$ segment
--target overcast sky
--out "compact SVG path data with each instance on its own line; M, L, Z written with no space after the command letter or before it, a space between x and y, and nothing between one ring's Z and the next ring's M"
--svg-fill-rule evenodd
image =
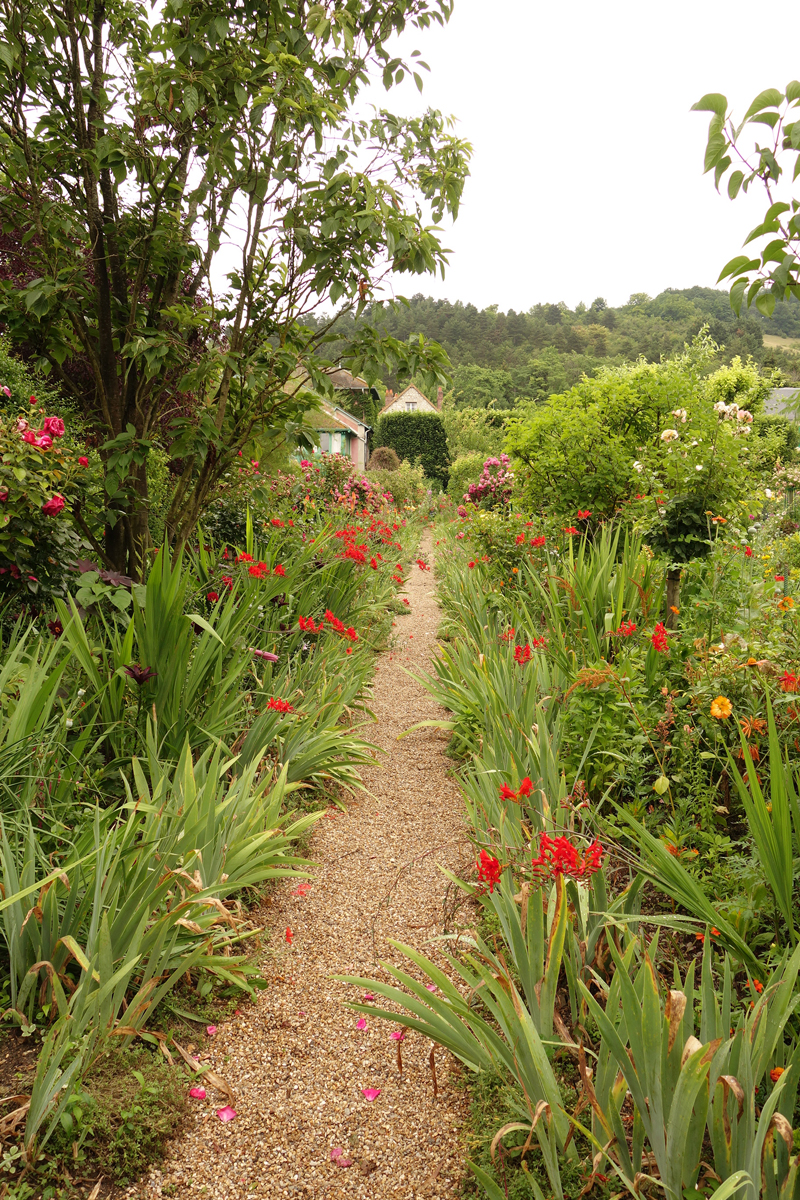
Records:
M688 110L706 92L723 92L740 116L758 92L800 76L794 37L781 35L752 0L674 0L668 5L625 0L541 4L523 0L457 0L450 25L405 37L404 49L419 48L430 67L422 97L412 84L375 96L375 102L408 114L429 105L457 116L459 133L473 143L475 153L460 216L444 240L453 252L446 278L402 277L395 280L398 294L422 293L524 312L537 302L564 300L570 307L602 295L613 305L625 303L632 292L657 293L667 287L714 286L721 267L738 252L749 229L760 220L766 205L759 193L731 203L702 172L708 115Z

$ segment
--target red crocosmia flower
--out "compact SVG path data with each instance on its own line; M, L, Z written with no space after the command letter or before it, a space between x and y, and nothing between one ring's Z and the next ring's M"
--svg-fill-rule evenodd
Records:
M763 984L760 980L751 981L754 989L759 994L763 992Z
M285 933L285 940L288 945L292 944L293 937L294 935L290 927L287 927Z
M718 937L720 936L720 932L716 927L712 927L711 930L711 936L714 937L714 936Z
M564 528L563 532L569 535L576 535L580 532L573 526L569 526Z
M602 864L603 848L596 839L583 854L565 835L552 839L543 832L540 837L540 856L532 861L534 876L538 878L553 878L559 875L565 875L576 880L587 878L599 870Z
M370 566L373 570L377 570L377 564L376 560L373 556L370 560Z
M277 698L271 697L268 702L267 708L282 714L290 713L295 711L293 706L287 701Z
M82 468L88 467L89 463L88 457L84 456L80 456L77 461Z
M774 578L776 582L784 582L786 576L782 575L778 575L776 574Z
M529 796L532 790L533 786L531 779L526 776L521 782L518 792L518 796Z
M219 598L219 594L215 591L210 591L207 595L206 599L210 602L216 602Z
M241 563L244 562L251 563L254 561L252 555L245 553L240 553L237 557L236 561Z
M280 577L285 577L285 569L279 562L274 568L274 574Z
M655 626L654 632L651 637L651 641L654 648L659 654L668 650L668 635L665 627L662 622L658 622Z
M792 693L797 692L799 687L800 682L795 674L786 670L783 675L778 681L782 691Z
M222 575L222 581L223 585L229 590L231 590L233 586L233 577L226 575Z
M482 849L479 858L476 863L478 874L478 879L482 882L488 883L490 893L492 892L495 885L499 883L502 868L499 860L488 854L486 850Z
M278 518L272 518L271 523L273 526L283 528L285 523Z
M784 1072L785 1068L777 1067L771 1069L769 1073L771 1081L776 1084Z
M475 565L476 565L474 560L468 563L468 568L470 569L474 569Z
M526 537L524 533L521 533L516 536L515 542L518 545L524 544Z
M517 793L506 784L504 783L500 789L500 798L504 800L510 800L517 801Z
M591 517L592 513L591 510L578 510L577 515L578 519L585 520Z
M514 654L514 659L517 665L523 666L529 662L531 657L531 647L527 643L523 646L516 646Z
M744 549L745 556L749 557L753 557L753 552L751 547L748 544Z
M410 607L410 602L407 598L403 598L402 602L406 605Z
M546 536L538 536L531 539L531 546L535 548L539 548L545 545L546 541Z
M627 637L631 637L636 631L637 627L636 622L628 621L622 623L619 628L615 632L614 636Z

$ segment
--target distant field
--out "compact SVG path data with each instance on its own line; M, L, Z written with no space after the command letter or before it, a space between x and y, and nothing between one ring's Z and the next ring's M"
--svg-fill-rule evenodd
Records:
M770 347L777 348L796 354L800 354L800 339L787 338L775 335L763 334L763 344Z

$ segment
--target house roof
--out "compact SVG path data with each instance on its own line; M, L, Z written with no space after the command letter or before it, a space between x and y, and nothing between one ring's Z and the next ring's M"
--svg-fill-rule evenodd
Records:
M341 390L357 390L361 391L368 390L368 384L363 378L354 376L344 368L339 367L328 372L334 387Z
M432 411L437 411L435 405L413 384L409 384L404 390L396 395L387 396L386 401L381 411L383 412L401 400L414 400Z
M357 417L338 406L323 399L321 410L310 415L310 421L316 430L338 430L359 434L372 428Z
M773 388L764 399L764 412L769 415L782 415L794 418L795 402L800 396L800 388Z

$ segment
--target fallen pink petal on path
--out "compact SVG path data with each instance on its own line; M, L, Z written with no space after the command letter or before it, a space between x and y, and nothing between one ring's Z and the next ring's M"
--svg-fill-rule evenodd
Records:
M362 1017L357 1022L355 1027L359 1030L363 1030L367 1027L367 1023L366 1019Z
M190 1097L198 1099L206 1099L206 1090L201 1087L194 1087L189 1090Z
M217 1031L217 1027L214 1025L210 1025L206 1027L206 1031L209 1036L214 1036Z
M307 883L302 883L295 889L291 893L291 895L300 896L305 896L311 888L311 884Z
M429 985L425 985L427 990L430 992L435 992L438 990L437 985L431 984L427 984Z
M368 992L364 994L364 1002L375 1001L375 997L372 993Z
M390 1036L393 1040L400 1041L404 1040L406 1036L405 1031L401 1030L391 1032Z
M366 1088L361 1091L367 1101L374 1101L381 1093L381 1089L370 1088Z
M229 1106L225 1106L225 1107L218 1109L216 1115L224 1123L229 1122L236 1118L237 1115L235 1110Z
M330 1160L334 1161L344 1153L344 1149L340 1147L336 1147L331 1149L330 1154Z
M352 1166L352 1160L344 1158L343 1156L339 1156L334 1160L336 1165L341 1168L347 1168Z

